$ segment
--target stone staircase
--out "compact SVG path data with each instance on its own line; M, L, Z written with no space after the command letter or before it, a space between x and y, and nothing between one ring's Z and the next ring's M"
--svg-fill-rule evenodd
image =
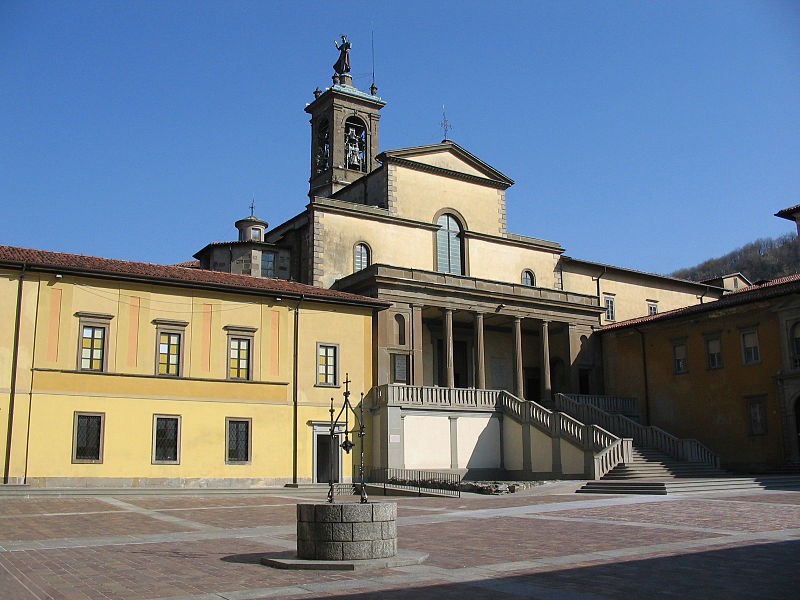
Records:
M678 461L655 449L633 447L632 452L633 462L618 465L598 481L589 482L579 489L577 493L614 494L651 494L655 495L763 490L800 490L800 475L787 474L783 475L769 475L754 477L736 477L726 471L704 464Z
M703 478L697 479L666 478L662 481L644 480L601 480L589 482L579 489L576 493L607 494L643 494L656 495L722 492L755 491L769 490L774 491L800 491L800 476L760 476L758 477L718 477L707 479Z
M633 446L632 451L632 462L620 464L603 476L601 480L621 480L667 478L707 478L728 477L732 475L716 467L703 463L696 463L677 460L654 448L640 447Z

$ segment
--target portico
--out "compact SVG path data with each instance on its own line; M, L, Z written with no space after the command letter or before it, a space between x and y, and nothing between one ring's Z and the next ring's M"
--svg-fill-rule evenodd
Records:
M376 264L338 281L336 288L372 296L392 302L392 307L377 316L376 383L380 385L387 383L454 388L505 389L518 397L549 403L553 391L589 393L600 387L599 358L589 339L601 309L597 296L428 271Z

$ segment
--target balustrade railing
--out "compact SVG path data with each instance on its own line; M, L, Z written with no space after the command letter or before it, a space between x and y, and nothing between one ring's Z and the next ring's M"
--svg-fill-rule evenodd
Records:
M719 456L710 451L706 446L694 439L681 439L655 426L644 426L621 414L611 414L591 404L576 401L572 397L562 394L556 394L554 398L554 405L556 409L573 415L583 422L598 425L623 438L632 438L636 445L655 448L676 459L685 461L705 464L719 468Z
M626 397L598 395L576 394L564 394L569 398L577 402L594 406L609 413L616 414L623 414L632 418L638 418L638 406L637 399L633 397Z
M592 451L596 454L593 469L594 476L599 478L620 463L632 461L630 438L642 435L639 424L621 415L612 415L598 409L592 405L574 401L560 394L556 396L556 411L550 410L536 402L520 399L504 390L488 390L386 384L372 388L366 399L372 407L387 406L397 406L413 408L437 408L500 411L522 424L530 424L551 437L564 438L585 451ZM698 449L690 448L694 455L701 455ZM611 431L622 432L617 435Z

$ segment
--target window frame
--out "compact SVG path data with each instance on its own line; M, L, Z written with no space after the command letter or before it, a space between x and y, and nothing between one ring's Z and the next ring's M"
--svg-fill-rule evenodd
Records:
M370 246L366 242L360 241L353 246L353 272L355 273L367 268L372 264L372 251ZM363 249L364 255L365 265L359 268L358 263L359 265L359 249Z
M463 219L453 209L444 209L435 215L434 222L438 227L434 232L434 258L435 272L460 276L468 276L467 260L466 225ZM439 259L440 239L442 232L447 233L447 239L448 257L452 256L450 252L453 246L451 243L451 237L458 239L459 255L459 267L458 271L453 270L453 262L451 257L445 267ZM438 222L444 217L450 217L458 228L457 232L451 236L450 233L452 229L444 229L444 225Z
M647 301L648 316L653 316L658 314L658 301L652 300L647 300L646 303Z
M603 293L603 299L605 310L605 317L606 321L612 322L616 322L615 303L615 294L609 293Z
M76 370L89 373L104 373L108 372L108 368L110 329L111 322L114 316L110 314L80 311L75 313L78 318L78 322L77 359ZM103 338L102 365L101 369L84 368L82 365L83 335L84 327L90 327L104 329Z
M316 381L315 385L318 387L327 387L336 388L340 387L340 377L339 373L340 359L340 347L338 343L324 342L316 342L315 367L315 373ZM322 348L333 348L334 364L334 377L335 381L332 383L320 381L320 352Z
M704 335L706 358L706 366L707 370L718 370L724 368L724 361L722 347L722 339L721 332L713 333ZM719 344L719 350L718 357L718 361L713 364L711 362L711 358L712 354L709 349L709 344L716 340Z
M682 338L680 339L672 340L672 361L673 373L674 375L685 374L689 372L688 347L687 338ZM682 366L678 361L681 360L677 357L677 353L676 351L678 347L683 347L685 355Z
M258 328L246 326L227 325L222 328L227 332L225 370L226 368L226 379L230 381L252 381L256 380L255 365L253 358L255 354L254 347L255 334ZM249 343L249 350L248 359L249 365L247 378L233 377L231 374L231 344L233 339L247 340Z
M156 465L179 465L181 461L182 418L182 415L168 414L162 414L158 413L153 415L152 428L152 441L151 464ZM177 420L176 440L176 460L160 460L156 458L157 454L157 425L158 419L173 419Z
M105 412L81 411L74 411L72 446L72 455L71 460L72 464L103 464L104 448ZM84 416L100 417L100 427L99 438L98 459L93 459L77 458L77 443L79 418Z
M530 269L524 269L521 274L521 285L525 287L532 287L530 288L536 287L536 277L534 271ZM527 274L530 278L530 282L527 284L525 280Z
M225 464L230 465L248 465L252 464L252 417L225 417ZM230 422L247 422L247 456L246 460L231 460L229 455L230 431Z
M261 254L261 258L259 263L260 273L261 278L276 278L278 257L276 252L271 251L267 250L262 250ZM272 274L265 274L264 269L264 256L272 256Z
M760 343L760 339L758 335L758 326L750 326L748 327L740 328L740 340L742 356L742 363L744 366L757 364L761 363ZM755 346L745 346L745 336L749 335L754 333L756 341ZM747 348L755 348L755 355L749 361L747 355Z
M154 369L155 375L159 377L178 378L183 377L184 369L184 359L186 344L186 334L188 322L184 321L168 319L155 319L151 322L156 325L155 346ZM164 373L159 373L160 357L160 339L162 334L179 334L178 353L178 374Z

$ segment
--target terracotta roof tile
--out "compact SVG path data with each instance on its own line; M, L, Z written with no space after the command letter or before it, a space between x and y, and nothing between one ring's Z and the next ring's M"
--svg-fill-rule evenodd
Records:
M20 266L24 264L33 270L41 270L131 280L144 280L166 284L250 293L272 296L286 295L295 298L303 297L314 300L362 305L380 308L388 306L384 301L340 291L327 289L279 279L261 278L202 269L96 257L76 254L7 246L0 246L0 266Z
M663 321L701 313L713 311L794 293L800 293L800 273L775 279L762 284L756 284L736 290L715 301L685 307L662 313L632 319L603 326L598 331L605 332L620 329L637 325Z

